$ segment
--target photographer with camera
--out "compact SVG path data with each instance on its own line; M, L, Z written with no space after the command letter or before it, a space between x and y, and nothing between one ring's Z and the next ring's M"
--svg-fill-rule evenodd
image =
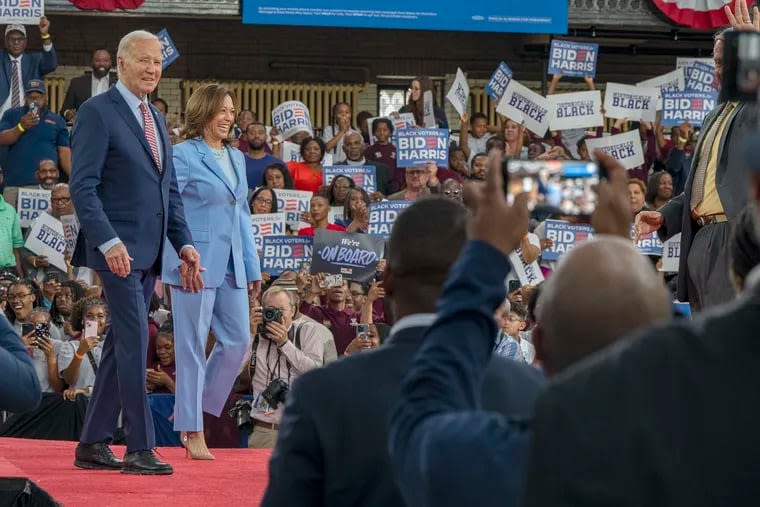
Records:
M253 403L241 400L231 412L241 430L250 430L249 448L273 448L276 442L280 420L289 388L295 380L306 372L322 365L324 342L316 330L316 326L296 325L293 321L296 311L296 303L293 293L281 287L273 286L262 295L263 308L256 308L251 312L252 346L245 362L243 371L238 379L238 385L249 385L253 396Z

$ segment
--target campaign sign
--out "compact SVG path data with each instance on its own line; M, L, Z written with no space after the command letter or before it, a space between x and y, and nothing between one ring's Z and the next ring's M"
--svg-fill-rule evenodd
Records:
M596 149L599 149L616 159L627 169L632 169L641 165L644 163L644 155L638 129L628 132L611 136L606 136L599 138L590 138L586 140L586 145L589 153L593 154Z
M328 214L328 219L330 223L336 223L344 221L344 206L331 206L330 210Z
M66 244L65 256L71 257L74 251L78 235L80 225L76 215L72 214L70 215L64 215L59 218L61 222Z
M649 234L643 237L637 242L635 238L635 225L632 223L631 230L631 237L634 241L637 248L642 254L649 256L657 256L659 257L663 255L663 244L660 240L656 231Z
M595 76L599 45L594 43L584 43L565 40L553 39L551 43L548 66L548 73L551 75L563 74L565 76L574 77Z
M295 230L309 226L301 221L301 214L310 210L310 203L313 193L308 191L291 190L283 189L277 189L278 211L286 213L286 223Z
M505 92L507 86L512 76L512 72L505 62L502 61L492 75L488 83L486 84L485 89L486 93L494 100L499 101Z
M535 286L544 281L544 277L537 261L533 261L532 263L526 263L523 258L521 249L519 248L509 254L509 259L514 273L517 277L522 285L528 285ZM533 233L529 233L533 240L532 243L537 243L538 239Z
M384 240L367 234L338 232L319 229L315 231L313 256L311 267L311 273L341 274L345 278L353 281L366 282L373 280L377 264L382 259L384 250Z
M414 201L383 201L370 204L369 212L369 221L368 234L381 237L385 240L389 238L395 221L401 212L412 204Z
M367 127L370 137L370 145L377 143L377 139L374 135L374 132L372 127L373 121L380 118L384 118L389 120L393 126L393 131L403 128L410 128L416 126L416 121L413 113L398 113L397 116L381 117L372 117L367 119Z
M584 129L603 125L603 118L601 112L601 91L585 91L581 92L554 94L547 97L552 113L552 117L549 129L559 131L570 129Z
M51 264L62 271L67 272L67 266L64 257L66 249L66 241L62 225L60 221L49 214L43 213L35 220L31 229L28 235L24 246L29 250L35 254L47 257Z
M288 138L300 131L305 131L312 132L310 113L307 107L301 101L288 101L279 105L272 110L272 118L273 124L284 137Z
M679 68L663 75L662 75L637 83L635 86L649 88L657 88L658 92L657 110L662 109L661 93L664 91L674 91L683 90L685 86L685 69Z
M691 91L712 92L716 91L715 74L715 70L714 66L708 65L700 62L696 62L691 66L685 68L686 80L685 89Z
M714 68L714 60L709 57L698 58L692 57L676 57L676 68L679 69L683 67L686 68L693 67L694 63L698 62L711 67Z
M162 69L165 69L180 56L179 52L172 40L166 28L164 28L156 34L161 44L162 60Z
M423 121L424 127L429 128L437 128L437 122L435 116L435 112L433 95L431 90L426 90L423 95Z
M395 145L397 149L397 167L423 166L426 162L432 161L441 166L447 167L448 163L449 135L448 129L430 128L408 128L395 131Z
M20 24L37 25L41 17L45 15L45 4L44 0L0 0L0 23L5 24Z
M548 128L551 118L550 104L546 98L534 92L512 78L509 83L503 97L497 106L496 111L519 124L523 124L530 131L539 136L543 136Z
M704 119L709 112L714 109L717 102L717 92L678 91L673 92L663 92L662 125L666 127L676 126L686 121L690 122L693 126L701 126Z
M342 175L351 178L357 186L362 188L370 194L377 191L376 166L325 166L323 169L323 177L324 185L330 185L334 177Z
M675 273L679 271L680 255L681 233L680 233L666 240L663 244L662 264L659 270L668 273Z
M469 97L469 86L465 76L460 67L457 70L456 77L446 97L451 102L455 109L459 113L459 117L463 116L467 109L467 105Z
M303 159L300 153L300 147L298 144L287 141L282 142L282 159L287 165L287 162L303 162Z
M32 221L39 215L46 212L50 207L50 197L51 191L37 188L19 188L17 206L17 211L21 228L29 227Z
M556 261L579 244L594 237L594 231L590 224L573 224L565 221L553 220L545 220L545 237L553 242L550 249L544 250L541 255L542 260L547 261Z
M252 223L252 227L256 248L261 249L263 245L263 237L268 236L280 236L286 234L286 218L287 214L283 212L277 212L279 213L255 214L251 215Z
M640 120L655 122L659 92L657 88L653 87L634 86L615 83L608 83L605 92L605 98L604 103L605 115L609 118L621 119L626 118L631 121Z
M298 271L303 262L310 262L312 258L313 242L313 238L300 236L264 236L262 242L261 267L262 272L266 272L274 276L278 276L287 270Z

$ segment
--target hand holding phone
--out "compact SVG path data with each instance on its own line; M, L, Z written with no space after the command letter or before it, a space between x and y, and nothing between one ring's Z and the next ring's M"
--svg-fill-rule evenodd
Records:
M325 276L325 288L334 288L343 286L343 276L340 274L331 274Z
M85 323L84 338L93 338L98 336L98 328L99 326L97 321L91 320L87 320Z

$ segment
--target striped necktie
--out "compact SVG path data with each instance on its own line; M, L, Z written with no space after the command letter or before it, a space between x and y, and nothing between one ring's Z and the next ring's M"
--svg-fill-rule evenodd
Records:
M140 108L143 116L145 137L149 145L155 162L159 172L161 172L161 165L155 127L152 115L147 106L144 102L140 102Z
M18 60L14 59L13 58L12 63L11 90L11 107L14 108L20 107L21 104L20 99L20 88L18 72Z

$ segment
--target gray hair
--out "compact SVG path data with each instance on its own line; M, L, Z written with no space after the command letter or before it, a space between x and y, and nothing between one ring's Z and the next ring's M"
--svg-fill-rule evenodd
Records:
M135 30L125 35L119 42L117 53L117 58L125 58L130 55L135 42L143 40L154 40L158 41L158 37L153 33L143 30Z

